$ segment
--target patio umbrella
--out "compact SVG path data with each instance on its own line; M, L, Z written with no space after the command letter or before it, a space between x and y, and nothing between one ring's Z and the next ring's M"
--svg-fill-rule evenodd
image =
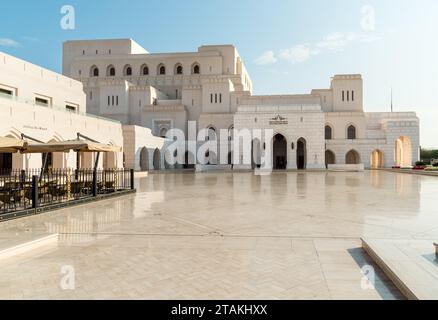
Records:
M28 145L26 141L18 139L6 137L0 137L0 153L15 153L21 150L26 147Z
M95 142L80 140L71 140L69 141L65 141L45 143L43 144L39 143L35 144L31 144L25 147L22 151L22 153L39 153L68 152L72 150L78 152L122 152L122 147L113 146Z

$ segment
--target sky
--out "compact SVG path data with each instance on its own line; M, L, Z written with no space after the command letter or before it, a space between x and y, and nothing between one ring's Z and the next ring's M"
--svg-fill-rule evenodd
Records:
M16 0L3 3L0 24L0 50L61 73L62 57L62 43L67 40L121 38L132 38L151 53L193 51L203 44L235 44L253 80L254 94L285 94L308 93L314 88L328 88L333 74L360 73L364 79L364 111L377 112L390 110L392 88L394 111L416 111L421 121L421 147L438 147L438 1L434 0L268 0L95 0L91 1L79 0L42 0L36 1ZM62 28L61 21L69 22L68 26L72 27L71 20L65 20L66 13L61 10L67 4L74 9L74 30Z

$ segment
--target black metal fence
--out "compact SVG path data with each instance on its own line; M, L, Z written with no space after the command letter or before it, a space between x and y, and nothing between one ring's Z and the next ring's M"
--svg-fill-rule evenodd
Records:
M29 170L0 170L0 215L8 213L69 202L86 198L96 197L100 195L120 192L134 189L134 174L133 170L121 169L102 170L84 169L77 170L61 169L51 169L43 171L40 169L33 169Z

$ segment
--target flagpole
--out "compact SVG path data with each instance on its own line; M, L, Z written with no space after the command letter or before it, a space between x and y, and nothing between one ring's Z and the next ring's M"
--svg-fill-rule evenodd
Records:
M393 113L393 89L391 86L391 113Z

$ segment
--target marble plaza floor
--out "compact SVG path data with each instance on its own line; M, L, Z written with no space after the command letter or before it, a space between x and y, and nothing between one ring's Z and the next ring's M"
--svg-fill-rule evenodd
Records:
M179 173L155 174L137 179L138 189L137 194L0 224L0 248L22 243L40 237L59 233L58 241L16 256L0 259L0 299L283 299L403 299L402 295L373 263L370 258L361 248L360 238L364 236L375 239L409 239L438 240L438 218L436 202L438 178L377 171L368 171L363 173L288 172L259 177L250 173ZM375 289L364 290L361 268L368 265L375 266Z

